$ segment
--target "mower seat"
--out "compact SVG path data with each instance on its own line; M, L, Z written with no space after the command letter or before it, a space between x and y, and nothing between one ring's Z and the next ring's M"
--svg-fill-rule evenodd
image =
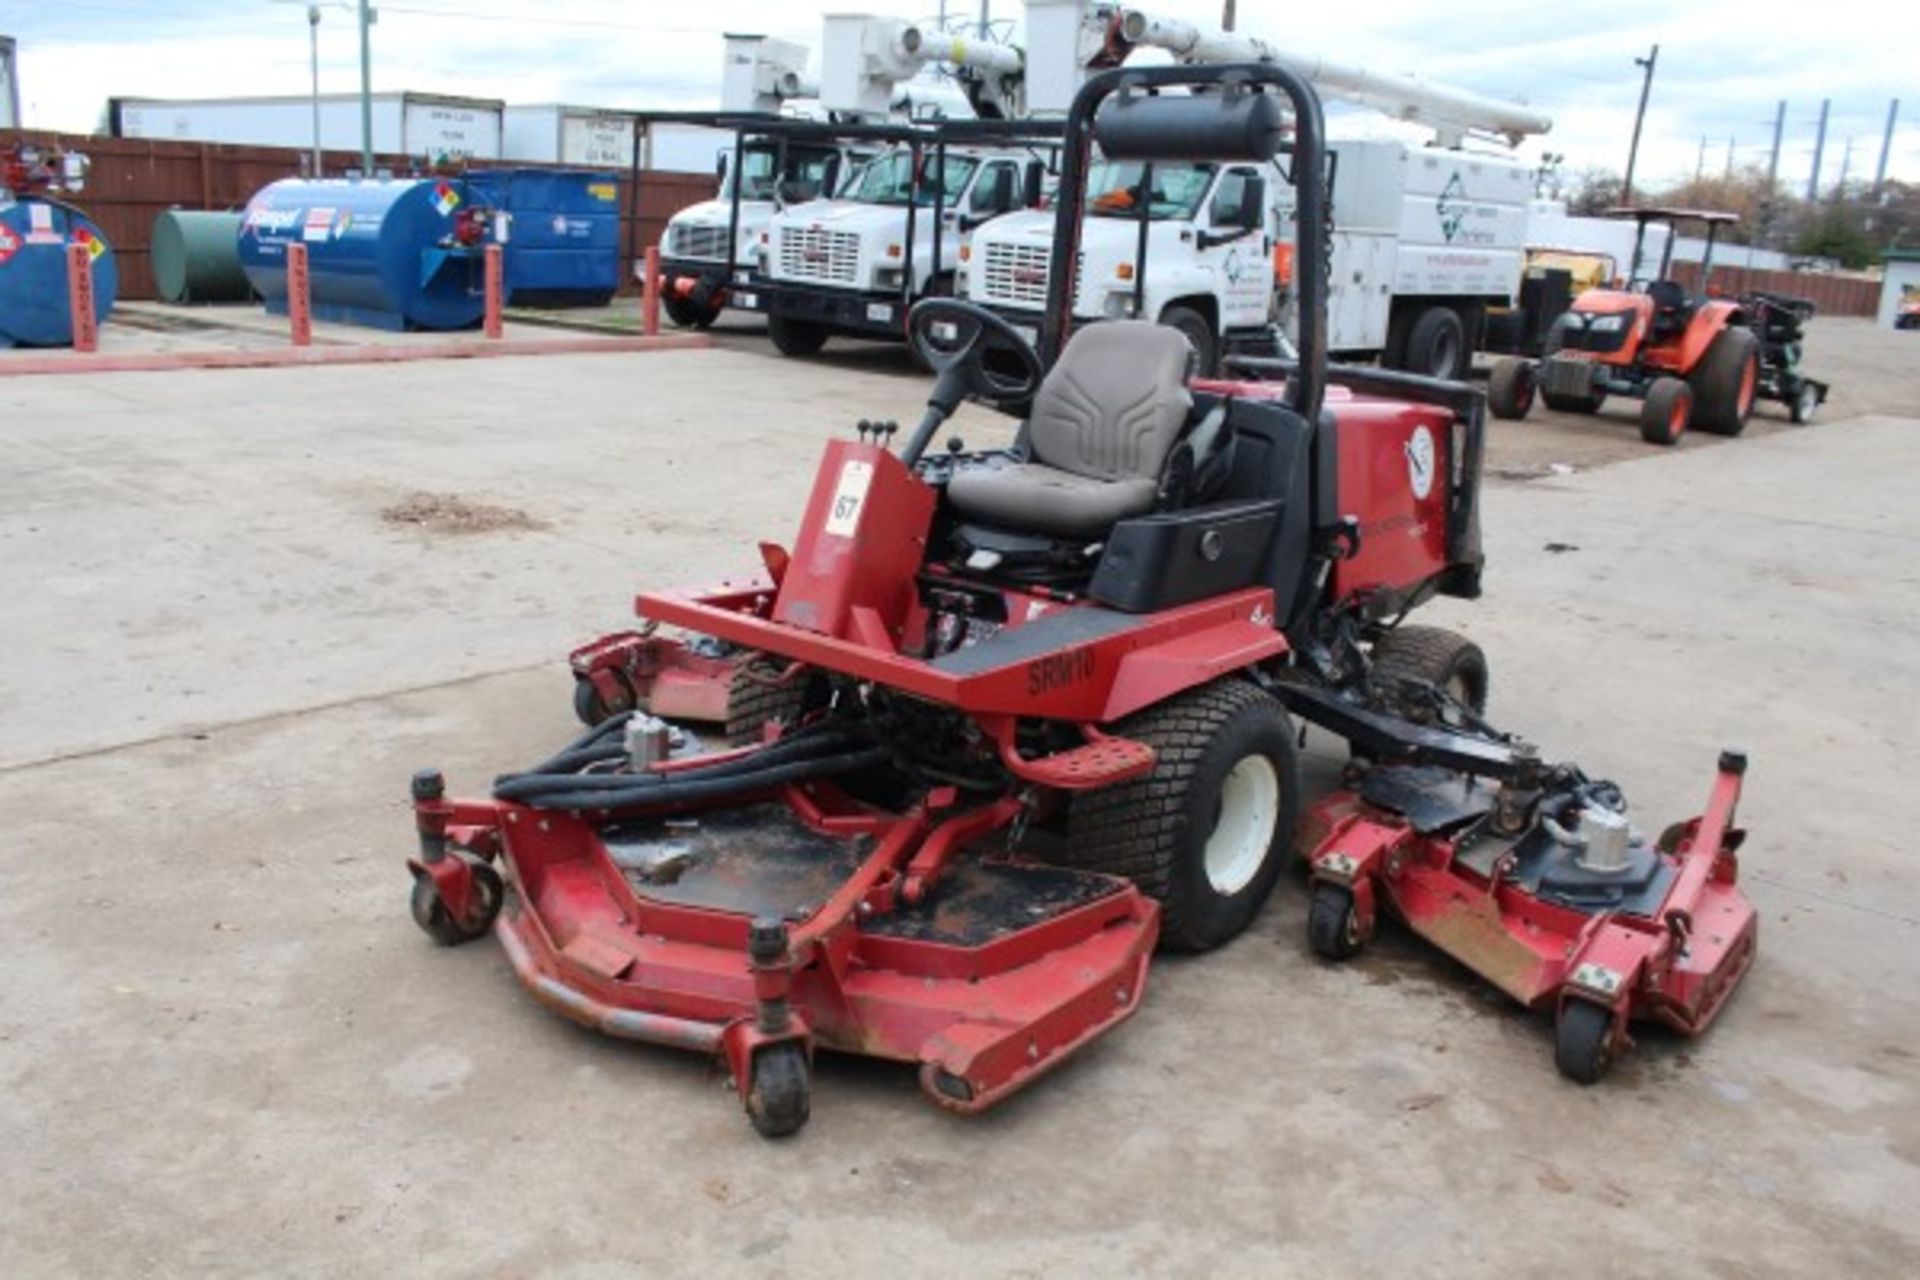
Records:
M1191 347L1179 331L1147 321L1113 321L1088 326L1073 336L1038 390L1024 433L1028 456L1013 465L963 468L954 474L946 495L960 515L999 527L1066 538L1102 538L1118 521L1153 509L1169 455L1192 410L1186 383Z

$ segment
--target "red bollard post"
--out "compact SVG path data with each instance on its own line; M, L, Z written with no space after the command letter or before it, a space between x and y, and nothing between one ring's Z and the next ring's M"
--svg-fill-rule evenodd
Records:
M504 250L498 243L485 246L484 270L485 290L484 334L487 339L499 339L503 338Z
M290 321L292 346L309 347L312 341L312 322L308 249L303 243L292 243L287 248L287 304Z
M660 298L661 280L659 266L659 252L657 246L649 246L644 253L644 272L642 284L642 331L645 336L657 336L660 331Z
M87 244L70 244L67 248L68 287L73 350L90 354L98 350L98 331L93 277L91 272L92 254Z

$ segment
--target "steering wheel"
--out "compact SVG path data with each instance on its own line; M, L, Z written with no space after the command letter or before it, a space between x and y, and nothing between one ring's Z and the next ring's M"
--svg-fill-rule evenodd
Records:
M907 323L908 338L918 356L936 373L936 384L932 402L951 414L961 398L971 398L990 405L1017 405L1034 397L1045 374L1034 348L1011 324L984 308L962 300L936 297L923 300L911 310Z

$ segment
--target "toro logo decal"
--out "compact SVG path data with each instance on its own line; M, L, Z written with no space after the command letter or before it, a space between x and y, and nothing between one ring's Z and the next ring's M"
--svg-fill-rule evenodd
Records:
M1436 460L1434 439L1428 427L1421 425L1416 428L1404 445L1404 450L1407 461L1410 485L1416 499L1425 500L1433 488Z
M1450 243L1456 238L1466 217L1467 209L1464 185L1459 173L1455 170L1436 200L1435 205L1444 239Z
M1096 664L1094 651L1090 648L1081 648L1039 659L1028 664L1028 696L1039 696L1092 678Z

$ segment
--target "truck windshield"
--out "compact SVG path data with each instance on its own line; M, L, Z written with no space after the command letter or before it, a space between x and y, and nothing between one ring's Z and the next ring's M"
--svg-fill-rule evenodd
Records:
M817 199L829 194L823 188L835 153L834 149L808 146L788 146L784 170L776 174L779 157L778 147L763 145L748 145L739 168L742 200L769 201L778 197L789 204ZM729 184L720 193L722 198L730 198L732 193Z
M1217 167L1210 164L1156 164L1151 166L1151 191L1146 193L1149 219L1190 219L1196 215ZM1098 161L1091 167L1087 184L1088 212L1098 216L1139 216L1142 177L1147 167L1141 163Z
M900 150L879 158L868 164L844 195L846 199L864 203L905 206L911 198L919 206L931 206L935 201L936 184L932 175L935 163L931 153L924 156L925 174L917 185L913 182L913 158L910 151ZM948 156L941 170L938 184L943 190L942 202L951 205L966 185L978 163L975 158Z

